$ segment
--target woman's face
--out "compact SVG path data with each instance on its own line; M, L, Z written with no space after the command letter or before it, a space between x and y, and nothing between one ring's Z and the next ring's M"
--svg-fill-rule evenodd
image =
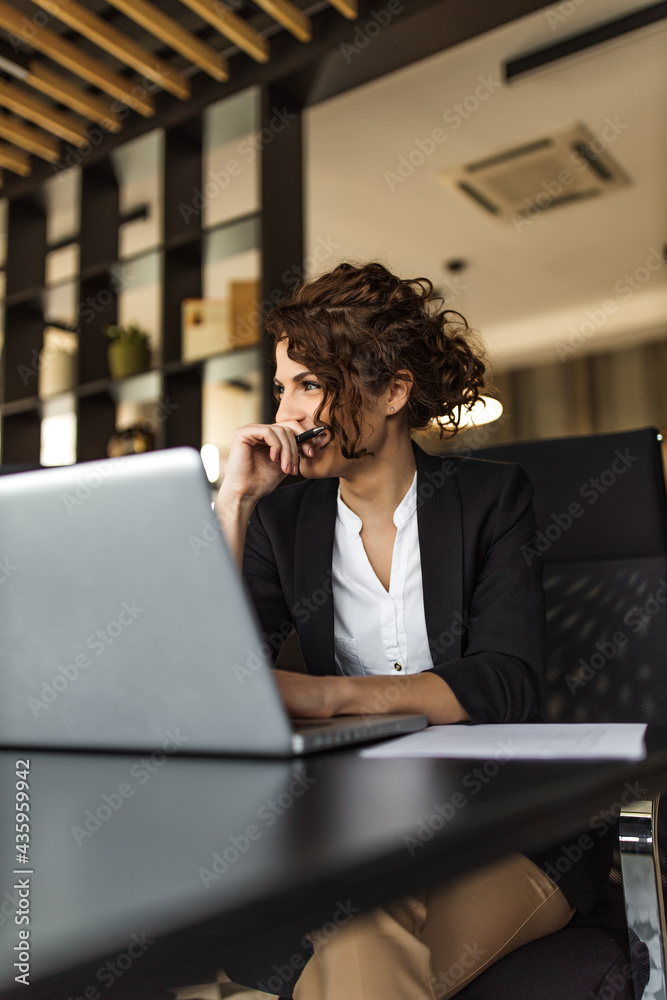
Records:
M323 391L316 375L306 369L302 363L291 360L287 355L287 340L280 340L276 347L276 371L274 379L274 392L279 403L276 419L276 423L296 421L303 431L319 426L315 421L315 415L323 396ZM353 460L344 458L337 440L327 431L307 443L313 444L313 456L309 457L300 449L300 474L306 478L345 477L350 473L352 465L359 466L361 460ZM364 411L365 422L359 446L371 449L381 441L385 422L384 416L375 411ZM344 414L339 413L338 418L344 425L349 435L353 428L346 423ZM322 421L329 422L329 406L322 411Z

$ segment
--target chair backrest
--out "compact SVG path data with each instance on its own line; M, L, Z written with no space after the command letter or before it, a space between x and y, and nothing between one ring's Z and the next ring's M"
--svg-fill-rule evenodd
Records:
M536 536L523 550L528 561L540 554L544 561L544 585L547 602L548 651L544 716L547 721L636 721L667 725L667 501L659 431L651 429L500 445L475 451L474 457L520 463L535 485Z

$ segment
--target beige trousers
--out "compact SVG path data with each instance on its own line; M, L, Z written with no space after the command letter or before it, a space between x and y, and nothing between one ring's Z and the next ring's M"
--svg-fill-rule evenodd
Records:
M524 855L514 854L441 887L425 890L355 916L328 939L314 931L308 935L315 948L294 989L294 1000L437 1000L452 997L489 966L519 946L563 928L575 912L555 883Z

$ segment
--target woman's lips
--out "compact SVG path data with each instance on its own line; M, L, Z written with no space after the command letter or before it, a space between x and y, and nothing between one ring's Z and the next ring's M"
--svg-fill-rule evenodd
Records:
M321 449L326 442L327 438L327 431L305 442L301 446L305 458L309 458L314 457L317 452Z

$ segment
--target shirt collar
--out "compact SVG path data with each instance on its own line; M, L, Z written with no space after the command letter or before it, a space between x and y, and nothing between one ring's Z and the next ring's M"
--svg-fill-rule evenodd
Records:
M411 486L395 510L393 516L393 523L398 527L412 517L416 510L417 482L417 471L415 471ZM345 527L353 534L358 534L363 526L362 521L343 501L340 494L340 482L337 491L337 513L338 517Z

